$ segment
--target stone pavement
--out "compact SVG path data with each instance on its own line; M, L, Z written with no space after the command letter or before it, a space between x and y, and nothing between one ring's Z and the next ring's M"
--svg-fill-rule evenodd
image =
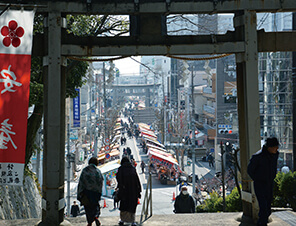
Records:
M250 219L244 218L242 223L242 213L237 212L235 213L207 213L185 214L158 215L154 215L146 220L146 221L138 225L149 226L166 226L170 225L191 226L198 225L204 226L208 225L210 226L214 225L225 226L249 226L254 225ZM291 211L280 211L274 212L271 216L271 222L267 225L272 226L282 226L295 225L296 219L296 213ZM32 226L37 225L40 219L20 219L18 220L4 220L0 221L0 226ZM87 225L85 216L82 216L74 218L66 218L62 225L84 226ZM100 219L103 226L118 225L119 216L117 217L101 217ZM136 216L137 223L140 221L140 216Z

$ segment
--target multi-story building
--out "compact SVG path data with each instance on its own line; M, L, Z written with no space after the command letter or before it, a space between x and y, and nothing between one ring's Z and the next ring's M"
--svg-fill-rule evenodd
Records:
M260 112L260 131L262 139L265 139L270 136L274 136L278 138L281 143L279 161L279 168L285 163L292 169L292 150L293 146L292 115L292 52L275 52L273 53L259 53L259 63L258 67L259 73L259 90ZM263 13L258 15L258 25L257 29L263 29L267 32L272 31L286 31L292 29L292 13Z
M142 56L141 59L140 73L145 79L145 84L160 84L162 85L157 88L155 85L152 95L151 102L150 104L154 106L159 106L159 107L163 106L163 102L167 102L168 98L169 88L169 83L171 75L171 59L167 57L161 56Z

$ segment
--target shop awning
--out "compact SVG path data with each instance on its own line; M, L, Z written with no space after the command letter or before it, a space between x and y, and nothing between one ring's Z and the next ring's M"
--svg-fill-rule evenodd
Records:
M153 133L155 132L151 132L145 131L146 132L142 131L142 133L141 131L142 135L146 135L153 138L157 138L157 136Z
M119 130L123 128L120 124L119 126L116 126L114 130Z
M106 173L113 170L118 169L120 167L120 163L119 165L118 161L109 162L112 164L110 164L108 163L98 167L100 170L102 174Z
M105 159L105 153L102 153L98 155L98 160L102 160Z
M117 151L117 147L118 149L120 145L118 144L113 145L115 144L111 145L110 146L110 151L111 151L116 149ZM100 151L100 153L105 152L105 150L104 146L103 146Z
M148 141L160 146L161 147L165 148L165 146L155 139L151 137L144 135L143 134L143 138Z
M149 125L144 123L138 123L138 125L140 129L144 129L152 131L153 130L151 130Z
M166 155L160 154L161 153L155 151L149 150L148 152L151 157L155 159L161 160L174 164L178 166L178 163L176 159L172 157L164 156Z
M111 151L110 154L111 157L120 155L120 152L117 150L113 150L115 151Z
M118 141L120 139L121 135L120 134L116 134L118 135L115 135L112 141L113 142Z
M149 148L152 148L157 149L162 151L166 151L167 150L163 148L149 143L148 143L145 145Z

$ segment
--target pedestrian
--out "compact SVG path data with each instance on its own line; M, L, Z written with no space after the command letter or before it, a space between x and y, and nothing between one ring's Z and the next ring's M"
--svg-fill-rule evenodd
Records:
M134 160L136 159L132 159L132 163L135 168L136 168L137 164L138 163Z
M118 183L119 192L118 194L120 201L119 209L120 211L120 218L119 225L124 225L124 222L132 223L132 225L137 225L135 222L135 216L136 208L138 203L138 199L141 198L141 186L139 178L135 168L133 166L130 161L127 157L123 157L121 161L121 166L120 166L116 175L116 179Z
M208 158L209 166L210 167L214 167L213 160L214 162L214 159L212 155L213 154L209 154L207 158Z
M268 221L268 218L271 214L271 204L273 197L273 192L274 178L276 177L277 169L277 162L279 154L278 150L279 146L279 143L276 137L267 138L267 139L261 150L252 155L248 165L247 172L254 182L254 188L255 192L259 205L259 211L257 225L267 225Z
M116 188L112 195L113 200L114 202L113 201L114 205L114 209L118 208L119 203L118 190L120 189Z
M140 164L142 171L143 174L144 172L144 168L145 170L146 165L142 159L141 166Z
M76 201L74 201L72 206L71 207L71 214L73 217L77 217L80 211L79 207L76 203Z
M131 153L131 148L129 147L127 147L126 150L129 157L130 157Z
M281 172L284 173L289 173L290 171L289 167L287 166L286 162L284 162L284 166L281 168Z
M101 172L97 167L98 165L98 159L95 157L91 157L88 163L89 165L83 169L79 179L77 198L81 203L81 205L84 205L88 226L91 226L94 220L97 226L101 224L98 218L100 214L100 207L99 202L101 198L102 191L103 179Z
M195 205L193 197L190 195L189 195L188 191L187 186L182 186L180 194L177 196L174 205L174 212L177 213L195 213Z

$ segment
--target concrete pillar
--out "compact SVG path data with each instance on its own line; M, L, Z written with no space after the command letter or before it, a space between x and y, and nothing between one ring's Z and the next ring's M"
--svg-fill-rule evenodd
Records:
M61 30L62 18L58 10L53 8L54 4L49 2L48 25L45 29L45 50L47 54L44 58L44 141L43 175L43 188L42 211L42 222L38 225L59 225L64 219L64 213L65 203L64 199L65 157L65 89L66 82L63 66L62 68L61 47Z
M258 77L258 48L257 50L256 12L249 11L245 10L237 13L234 18L234 22L237 38L245 42L245 52L243 53L236 54L237 76L238 104L239 132L241 166L242 186L243 214L249 217L257 218L258 212L258 205L257 207L255 196L253 192L251 180L247 173L247 164L252 154L260 149L260 125L259 102Z

